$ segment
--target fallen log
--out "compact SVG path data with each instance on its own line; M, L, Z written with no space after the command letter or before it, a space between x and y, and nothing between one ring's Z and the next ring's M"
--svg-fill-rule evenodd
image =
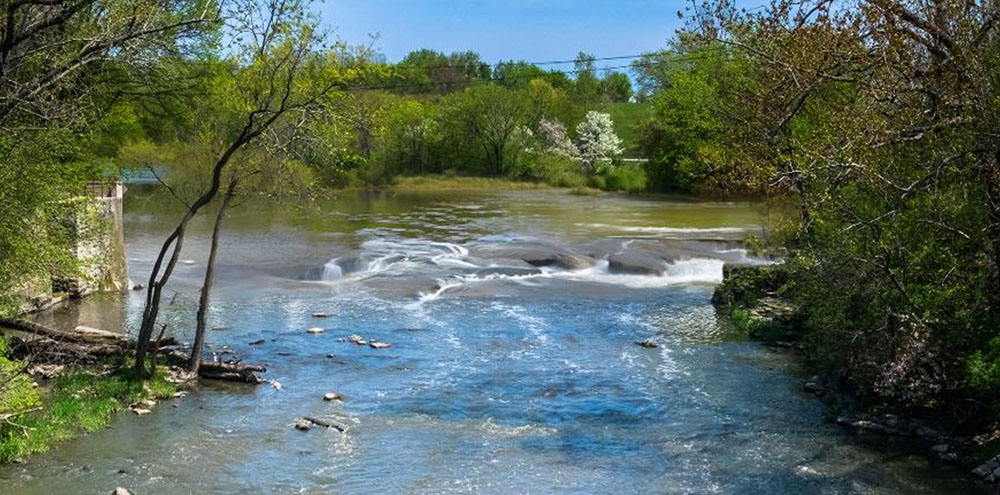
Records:
M261 365L201 360L199 367L199 376L210 379L241 382L255 384L263 383L265 381L257 373L266 372L266 367ZM170 364L177 366L186 366L189 359L188 353L178 350L162 351L162 353Z
M58 330L36 323L20 319L0 318L0 327L8 328L22 332L49 338L53 340L86 344L90 344L98 342L127 344L128 339L126 335L81 326L72 332Z
M11 339L10 348L14 357L21 359L28 359L34 363L82 364L93 363L108 357L124 355L134 348L134 342L129 341L127 336L88 327L79 327L73 332L62 331L29 321L16 319L0 318L0 327L8 328L34 336L34 338L15 337ZM264 366L234 362L222 362L201 360L199 374L203 378L259 384L265 381L257 374L267 371ZM175 347L179 344L174 338L161 338L153 343L159 354L165 357L168 363L177 366L186 366L188 359L188 353Z

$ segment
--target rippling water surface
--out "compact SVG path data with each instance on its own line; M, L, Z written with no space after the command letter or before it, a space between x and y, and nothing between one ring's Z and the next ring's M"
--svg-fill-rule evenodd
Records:
M742 339L718 319L708 300L725 261L759 263L733 242L758 231L759 212L750 205L616 196L580 197L557 191L350 194L312 205L244 205L227 220L209 339L215 351L230 346L250 361L268 363L268 374L281 388L212 383L145 416L121 415L110 428L63 445L22 465L0 468L2 494L105 493L120 485L138 494L233 493L321 494L334 493L846 493L870 494L975 492L954 473L907 454L905 446L868 444L824 422L821 403L801 391L802 378L793 358ZM161 194L131 190L126 203L130 274L136 283L146 277L157 246L178 213ZM183 338L191 329L210 225L196 224L166 300L164 319ZM136 292L124 298L96 297L39 317L55 325L85 324L128 331L136 328L143 296ZM346 433L316 429L303 434L290 426L301 416L321 417L347 427ZM382 351L342 341L350 334L393 344ZM330 390L345 395L344 403L320 400ZM633 343L648 338L660 344L655 350ZM324 326L323 335L306 334L307 327ZM313 312L331 313L331 318L313 319Z

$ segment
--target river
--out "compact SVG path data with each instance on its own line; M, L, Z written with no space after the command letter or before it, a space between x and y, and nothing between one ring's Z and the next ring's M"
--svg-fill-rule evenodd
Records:
M760 493L882 494L977 493L957 472L908 453L906 446L858 437L824 421L824 405L801 389L804 377L795 357L749 341L721 320L710 303L713 286L721 280L723 262L766 262L748 255L735 241L759 230L760 212L751 204L610 195L581 197L562 191L343 192L339 197L307 204L242 203L226 221L208 340L215 350L230 346L250 361L268 364L267 376L282 387L206 383L185 398L162 403L150 415L121 414L109 428L63 444L20 465L0 467L2 494L103 494L120 485L138 494L241 493L295 494L496 493L733 494ZM154 253L180 211L163 192L136 187L126 195L126 229L130 276L144 284ZM167 291L162 320L180 337L189 337L206 256L210 214L193 224L182 261ZM136 329L144 293L134 292L122 297L96 296L39 316L40 320L60 327L81 324L128 331ZM320 429L300 433L291 426L302 416L321 417L346 427L346 433ZM352 334L392 344L386 350L343 341ZM344 394L344 402L321 400L326 391ZM659 344L654 350L634 344L647 338ZM326 329L321 335L306 333L313 325ZM624 259L619 267L609 266L608 258Z

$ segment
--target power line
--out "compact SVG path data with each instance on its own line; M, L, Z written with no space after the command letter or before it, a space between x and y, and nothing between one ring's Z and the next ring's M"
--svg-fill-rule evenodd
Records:
M484 67L489 67L495 69L505 66L517 65L522 64L535 66L563 65L580 61L576 59L568 60L555 60L538 62L522 61L516 61L512 59L508 61L501 61L495 64L490 64L482 63L478 65L462 64L445 64L426 66L395 64L384 64L395 69L414 70L424 70L445 69L449 68L458 69L464 69ZM634 59L641 58L648 54L639 54L637 55L629 55L602 57L589 57L583 60L593 62Z

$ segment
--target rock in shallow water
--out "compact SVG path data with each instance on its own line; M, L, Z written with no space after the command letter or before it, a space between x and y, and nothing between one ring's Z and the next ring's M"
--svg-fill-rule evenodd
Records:
M132 495L130 491L126 489L121 487L116 487L111 493L111 495Z
M324 329L320 327L311 327L306 331L310 334L320 334L325 332L325 329Z
M343 396L339 394L331 392L324 394L323 399L326 401L332 401L336 400L343 401Z
M659 344L649 339L645 339L647 340L639 341L635 342L635 344L645 348L658 348Z
M668 265L662 258L644 253L638 252L627 252L609 256L608 260L609 264L608 269L613 273L618 273L640 275L649 275L662 276Z

